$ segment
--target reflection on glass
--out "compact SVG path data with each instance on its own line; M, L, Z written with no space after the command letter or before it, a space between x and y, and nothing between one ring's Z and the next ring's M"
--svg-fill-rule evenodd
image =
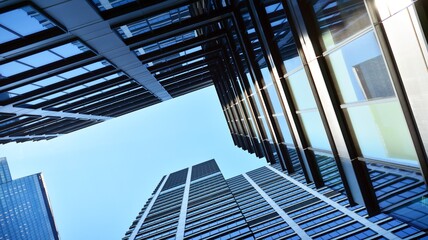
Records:
M404 163L416 163L417 158L413 144L400 106L397 100L394 100L390 102L373 104L362 106L353 107L346 110L347 116L353 128L354 136L360 148L362 155L366 157L394 160Z
M331 151L330 147L321 118L318 111L310 111L308 112L303 112L299 114L300 117L304 126L304 129L307 137L310 143L310 146L314 148L326 150Z
M291 90L293 96L294 102L296 105L297 110L300 110L316 108L316 104L311 90L308 81L308 79L304 70L304 69L301 70L293 74L287 78L287 82Z
M357 39L332 53L326 58L328 63L334 74L333 75L336 85L340 93L342 103L358 102L376 98L382 98L395 96L394 90L378 45L372 31Z
M248 80L249 83L252 91L252 95L248 97L252 97L254 100L256 104L258 112L259 112L259 120L260 118L262 122L265 130L265 132L269 141L273 140L272 139L266 119L264 115L264 112L262 108L259 100L257 94L255 87L252 82L252 79L250 74L248 73L246 73Z
M328 0L306 0L312 5L320 31L322 35L322 41L326 50L330 49L345 39L366 28L370 25L370 20L363 0L338 0L334 1Z
M272 104L274 113L273 114L273 115L277 121L280 127L280 131L281 131L283 136L286 143L293 143L290 131L287 124L281 105L279 98L273 84L271 84L264 90L267 90L269 98Z
M272 77L271 76L268 68L266 67L262 69L261 70L264 82L264 85L259 87L263 88L267 86L272 85L273 85Z
M31 34L39 32L56 26L52 22L42 15L31 6L25 6L20 8L5 12L0 14L0 44L13 40L27 36Z
M278 0L276 4L269 1L263 1L265 5L265 8L269 18L271 27L273 31L274 36L274 40L279 48L282 59L287 72L288 72L298 67L302 66L302 62L298 53L288 20L282 5Z

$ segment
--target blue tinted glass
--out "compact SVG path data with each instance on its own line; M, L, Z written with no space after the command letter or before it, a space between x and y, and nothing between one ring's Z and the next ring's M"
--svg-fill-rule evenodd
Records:
M56 26L45 17L38 12L33 8L29 6L16 9L0 14L0 25L5 26L4 30L9 29L14 32L20 35L20 37L27 36L34 33L39 32L44 30ZM4 43L7 39L11 40L12 34L5 34L6 37L2 37L2 41L0 43Z
M83 52L89 50L79 42L75 40L75 42L66 44L44 51L36 53L32 55L15 60L15 61L3 64L0 65L0 74L3 76L8 77L36 68L58 61L64 58L72 56Z
M2 43L17 39L19 38L19 36L5 29L0 26L0 43Z
M56 55L51 52L47 51L42 51L44 52L37 53L27 57L19 59L19 61L31 66L35 67L39 67L62 59L60 57Z
M64 58L70 57L81 53L85 51L88 51L88 48L77 41L74 42L65 44L51 49L51 51L63 57Z
M8 77L22 72L27 71L32 69L31 67L18 62L8 62L10 63L1 64L0 67L0 75L4 77Z

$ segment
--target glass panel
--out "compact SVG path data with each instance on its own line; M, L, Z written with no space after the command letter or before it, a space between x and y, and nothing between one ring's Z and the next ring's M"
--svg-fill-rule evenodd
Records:
M327 150L331 151L330 146L322 123L321 118L318 111L312 111L308 112L303 112L299 114L303 124L306 135L310 143L311 147L319 149Z
M80 85L78 86L77 86L64 90L64 92L69 93L80 90L86 87L84 85Z
M271 76L268 68L266 67L265 67L262 69L261 70L264 82L264 85L262 86L260 85L261 88L263 88L270 85L273 85L272 77ZM262 58L264 59L263 56ZM261 82L260 84L262 84Z
M48 99L51 99L62 96L66 94L65 92L58 92L53 94L43 97L45 98Z
M93 71L104 67L109 65L111 65L104 61L100 61L102 62L98 62L94 63L84 66L84 68L90 71Z
M74 69L58 75L60 77L68 79L74 77L84 74L88 72L89 71L83 68L77 68L79 69Z
M22 58L17 61L19 61L31 66L36 67L38 67L57 61L62 59L58 56L48 51L42 51L44 52L37 53L27 57Z
M13 33L19 34L19 37L27 36L34 33L42 31L46 29L54 27L55 25L33 8L29 6L26 6L21 8L2 13L0 15L0 26L4 26L1 32L6 31L11 32L8 34L1 38L0 44L9 40L15 39L11 36L15 34Z
M52 76L54 77L50 77L39 81L33 84L35 84L41 86L47 86L63 80L65 79L57 76Z
M3 64L0 65L0 74L5 77L8 77L36 68L61 60L65 57L69 57L83 52L89 50L83 45L79 41L74 41L76 42L66 44L61 46L44 51L36 53L32 55L22 58L15 60L15 61Z
M295 105L296 105L297 110L301 110L308 109L317 108L307 77L305 72L304 69L301 70L293 74L287 78L287 82L292 93Z
M260 116L258 117L262 120L268 140L271 141L272 141L272 137L270 133L269 128L266 121L264 114L264 112L262 108L256 92L255 89L255 87L252 82L252 79L249 73L247 73L248 82L249 82L252 92L253 93L252 96L255 102Z
M51 51L63 57L63 58L67 58L81 53L90 50L80 42L79 41L75 41L75 42L65 44L51 49Z
M313 7L317 22L322 35L322 41L324 44L326 50L330 49L345 39L370 26L370 20L365 7L363 0L338 0L334 1L328 0L308 0Z
M354 136L357 141L361 151L364 157L383 158L390 159L387 161L392 161L396 160L403 163L416 163L417 158L411 138L400 106L398 102L394 100L392 102L372 104L362 106L358 106L349 108L345 111L353 128Z
M395 93L387 70L378 45L373 32L369 32L326 57L328 63L333 72L333 78L340 93L341 103L359 102L377 98L394 97Z
M37 86L32 84L28 84L30 85L27 85L14 89L9 92L13 93L18 94L23 94L34 90L40 87Z
M268 93L269 98L273 107L274 113L273 115L276 119L280 127L280 130L284 138L284 140L288 143L293 143L290 131L287 124L281 105L280 101L277 94L273 84L270 84L266 89Z
M19 36L5 29L0 26L0 43L3 43L14 40L19 38Z
M9 77L16 74L29 70L33 69L32 68L23 64L16 62L8 62L10 63L1 64L0 67L0 79L3 77Z

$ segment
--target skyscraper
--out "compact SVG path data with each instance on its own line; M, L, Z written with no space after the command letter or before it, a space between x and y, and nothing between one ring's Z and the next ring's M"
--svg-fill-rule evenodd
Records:
M408 171L428 181L428 134L426 109L428 81L427 60L427 1L395 0L224 0L143 1L135 0L50 1L38 0L23 2L15 0L0 2L0 143L49 139L209 86L215 87L235 145L273 164L278 163L289 175L301 170L307 183L314 183L317 188L328 186L345 193L350 203L364 205L371 216L390 208L377 193L376 180L369 167L392 168L403 179L402 173ZM422 203L425 191L413 195L415 201ZM405 188L414 188L413 184L407 184Z
M428 239L428 235L420 229L409 225L393 217L387 213L383 213L370 217L364 207L359 205L351 206L345 195L328 187L316 189L313 184L307 185L301 171L288 176L278 164L262 167L226 180L221 173L215 161L211 160L164 176L124 237L125 240L144 239L416 239ZM428 217L428 210L424 216Z
M12 180L8 165L5 158L0 158L0 240L58 240L59 236L56 228L42 176L40 173L13 180Z

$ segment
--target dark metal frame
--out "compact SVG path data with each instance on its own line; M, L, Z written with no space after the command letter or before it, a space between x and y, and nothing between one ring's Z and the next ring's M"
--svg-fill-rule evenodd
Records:
M318 55L317 62L321 71L325 84L327 88L330 100L334 109L335 115L338 121L341 133L345 142L346 150L349 155L353 170L365 205L370 216L380 213L380 208L375 193L374 188L371 182L368 170L366 164L358 160L358 152L350 130L347 124L346 118L340 106L340 101L334 86L328 66L323 54L321 43L319 39L320 34L316 26L317 26L316 18L310 5L306 2L293 0L283 0L289 7L293 8L292 13L289 17L293 19L296 23L296 27L301 28L305 28L310 39L314 51L317 57ZM332 148L335 158L340 159L334 148ZM334 142L329 133L328 135L329 141ZM296 12L300 12L301 17L296 16ZM303 41L302 36L299 36L302 42ZM324 126L328 126L327 122Z

